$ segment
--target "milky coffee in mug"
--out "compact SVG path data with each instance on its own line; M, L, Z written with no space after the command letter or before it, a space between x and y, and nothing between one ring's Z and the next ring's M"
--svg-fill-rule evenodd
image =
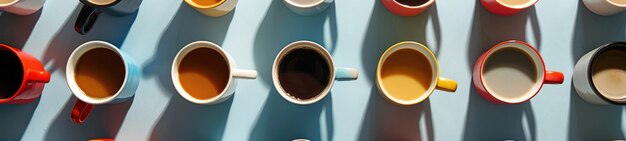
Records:
M431 68L425 66L432 66L425 55L413 49L401 49L388 56L389 57L384 61L380 72L380 76L382 80L382 85L391 96L404 101L410 101L423 96L429 89L433 81L433 72Z
M113 96L122 86L125 80L125 76L126 72L124 62L117 53L109 49L103 48L97 48L88 51L82 55L75 66L75 81L82 91L89 97L98 99L107 98Z
M230 70L226 60L220 53L215 50L208 48L198 48L188 53L181 61L178 69L179 77L179 81L183 89L193 98L204 100L213 98L220 95L229 82L230 76Z
M496 0L499 2L506 5L511 6L517 6L526 4L532 1L533 0Z
M608 50L599 55L593 63L592 73L591 77L594 84L599 92L604 96L611 99L620 99L626 96L626 63L623 62L626 61L626 50L611 49L613 50Z
M88 2L92 3L90 4L98 5L102 6L111 4L117 1L115 0L88 0Z
M531 57L523 51L517 48L504 48L493 52L485 63L482 71L485 84L485 87L492 92L496 94L501 98L506 99L517 99L526 96L526 94L531 92L533 87L539 82L536 65Z

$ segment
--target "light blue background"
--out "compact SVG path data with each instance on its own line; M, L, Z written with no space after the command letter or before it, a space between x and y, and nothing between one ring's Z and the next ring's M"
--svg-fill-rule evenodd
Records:
M101 137L115 137L119 140L283 140L298 138L307 138L315 140L364 140L374 137L384 140L410 139L439 140L500 140L504 139L556 141L565 140L604 140L624 138L624 108L620 106L599 106L588 104L579 98L571 86L572 69L577 59L586 52L609 41L626 40L626 12L605 18L590 13L578 0L542 0L527 11L510 17L501 17L490 14L475 0L440 0L427 12L415 17L398 17L387 11L378 0L338 0L326 12L310 17L296 16L277 0L240 0L235 11L223 17L213 18L201 15L180 0L144 0L138 13L123 17L102 15L89 35L83 36L74 32L72 27L81 5L77 0L47 0L42 11L30 16L0 15L0 42L13 45L41 59L53 75L40 100L28 105L0 105L0 139L43 140L82 140ZM74 48L89 40L104 40L119 46L138 61L144 73L135 97L132 101L116 105L98 105L84 125L75 125L68 117L75 100L65 81L65 62ZM544 57L547 68L564 72L566 79L563 85L547 85L530 102L508 106L491 104L479 97L471 86L471 68L477 56L494 44L507 39L525 40L538 47ZM174 91L169 74L171 62L176 52L185 45L196 40L207 40L219 44L235 58L241 68L253 68L259 71L258 80L240 80L235 96L226 102L216 105L196 105L184 100ZM332 52L337 66L356 67L362 73L357 81L337 82L329 96L317 104L302 106L291 104L278 95L271 84L271 64L278 51L287 44L302 39L312 40L325 46ZM378 93L373 80L377 59L388 46L403 40L414 40L428 45L437 54L442 76L457 80L459 84L457 93L436 91L429 100L414 106L397 106L385 101Z

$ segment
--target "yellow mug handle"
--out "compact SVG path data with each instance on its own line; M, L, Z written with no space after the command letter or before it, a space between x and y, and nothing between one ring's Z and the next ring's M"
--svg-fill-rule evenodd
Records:
M450 92L455 92L457 88L457 82L454 80L449 79L441 77L439 77L436 85L436 89L437 89Z

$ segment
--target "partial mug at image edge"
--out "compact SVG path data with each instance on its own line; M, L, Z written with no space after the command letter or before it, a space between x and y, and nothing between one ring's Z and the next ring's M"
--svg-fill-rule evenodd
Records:
M626 105L626 42L616 42L603 45L587 53L579 59L574 68L573 78L573 85L578 95L587 102L595 104L608 105Z
M0 66L3 66L0 70L0 82L3 82L0 86L0 104L26 104L31 102L40 97L46 83L50 82L50 73L46 71L41 61L40 61L35 57L25 52L7 45L0 44Z
M43 6L45 2L45 0L0 0L0 11L5 11L13 14L25 16L26 15L30 15L40 10Z

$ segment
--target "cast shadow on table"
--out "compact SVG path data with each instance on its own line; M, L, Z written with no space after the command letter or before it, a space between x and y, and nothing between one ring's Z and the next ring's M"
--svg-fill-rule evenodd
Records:
M427 99L419 104L408 106L404 106L398 105L387 100L382 96L380 94L377 87L373 87L370 94L367 110L362 124L361 125L361 132L358 140L363 141L398 141L402 140L419 141L434 141L434 135L433 122L429 99Z
M316 15L308 16L301 16L289 10L285 5L282 0L271 0L270 5L256 33L253 50L255 63L259 76L259 80L261 78L266 86L272 86L272 67L271 67L276 56L284 47L293 42L301 40L307 40L315 42L323 46L332 54L336 48L337 34L335 7L334 3L327 9L323 12Z
M618 14L610 16L601 16L593 13L587 9L581 1L579 1L572 42L572 60L575 64L579 59L581 57L588 52L602 45L613 42L618 41L626 41L626 12L622 12Z
M521 12L511 16L501 16L493 14L488 11L481 5L479 1L475 1L474 13L471 27L469 43L468 44L467 51L468 70L473 70L474 65L478 57L495 45L501 42L509 40L518 40L530 43L533 46L538 50L541 50L541 31L539 25L535 7L531 7ZM529 21L530 23L532 33L527 33L526 28Z
M105 13L101 14L91 30L87 35L81 35L74 30L74 24L83 4L78 4L70 16L66 18L64 24L56 32L45 51L42 61L45 65L47 70L52 73L60 69L64 72L66 63L73 50L82 44L94 40L99 40L108 42L120 48L124 41L128 32L132 25L137 15L137 12L125 16L117 17Z
M203 105L192 103L188 101L180 96L172 96L166 110L151 133L150 141L154 141L187 140L222 140L224 133L230 110L234 97L232 97L225 101L214 105Z
M332 100L332 94L330 93L322 100L309 105L300 105L294 104L284 99L276 90L272 90L268 95L261 113L256 122L256 124L250 136L250 141L289 141L295 139L308 139L313 141L328 140L333 140L334 126Z
M171 20L166 30L162 34L157 46L156 52L146 65L143 66L143 72L146 76L158 78L162 88L166 88L170 92L165 94L176 93L171 80L171 70L172 62L179 50L189 43L200 40L212 42L218 45L222 46L233 16L236 9L225 16L219 17L208 17L198 12L182 1L175 15Z
M441 35L437 8L436 4L432 6L425 12L413 17L404 17L395 15L388 10L377 0L374 5L367 28L366 34L362 46L361 59L364 67L363 74L367 74L366 78L370 81L374 81L374 77L368 77L371 76L375 76L376 68L378 62L384 51L395 44L404 41L415 41L425 45L432 50L435 56L439 56L441 45ZM432 42L431 36L427 36L428 34L427 30L433 30L434 42ZM432 29L429 29L429 20L432 25Z
M70 115L77 97L71 96L65 104L62 111L57 115L49 126L46 134L44 138L51 141L72 140L86 140L96 138L115 138L125 118L129 108L131 107L134 97L124 102L115 104L95 105L93 110L84 123L80 125L75 123L70 120Z
M40 100L38 99L31 103L25 104L0 104L0 111L2 111L2 114L0 114L0 129L0 140L5 139L20 140L24 135L24 133L30 122L36 109L39 104Z
M6 44L19 49L22 49L32 32L43 10L42 9L30 15L17 15L6 12L0 12L0 27L0 44Z
M574 141L607 140L605 141L614 140L621 140L625 139L622 128L623 106L611 105L598 105L587 102L578 95L572 83L571 89L569 118L568 139L566 140Z
M465 126L463 136L463 140L481 141L490 140L508 140L510 139L518 141L532 141L537 140L537 134L535 116L530 101L524 102L519 104L503 105L498 105L486 100L481 96L477 92L473 86L470 86L470 96L467 113L465 121Z

